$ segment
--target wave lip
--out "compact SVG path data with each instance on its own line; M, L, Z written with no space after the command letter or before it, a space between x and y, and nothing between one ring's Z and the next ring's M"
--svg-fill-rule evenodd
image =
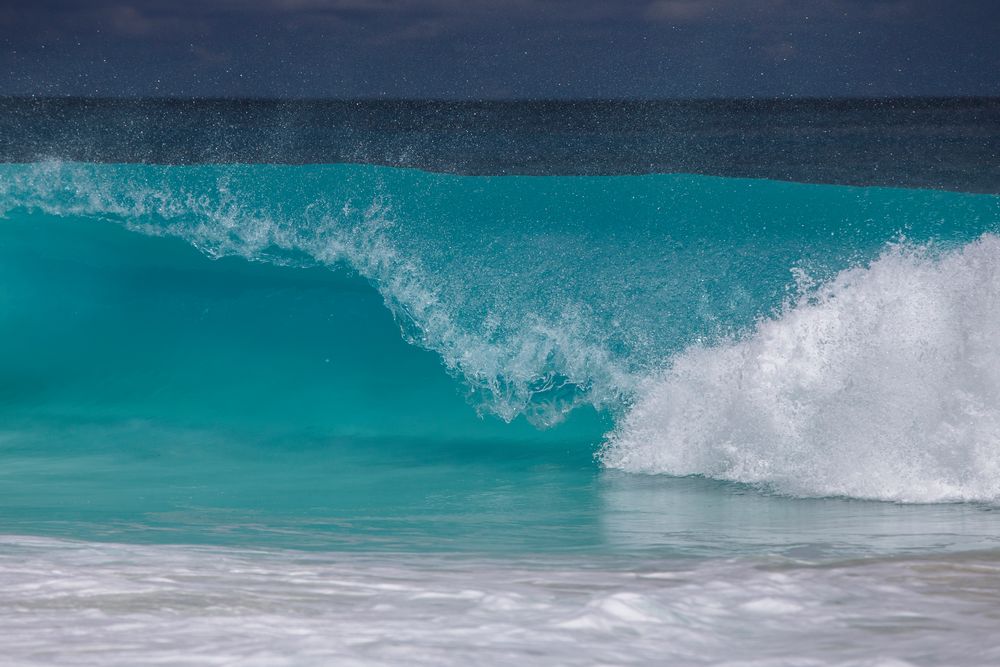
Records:
M312 169L262 165L230 167L161 167L73 163L50 161L10 167L0 185L0 219L19 209L59 217L77 217L110 220L143 235L181 238L211 258L234 257L296 267L346 267L372 284L396 318L406 341L438 353L447 371L465 381L470 399L481 413L492 413L509 423L522 414L535 425L550 426L562 422L573 409L588 403L604 408L619 401L635 378L605 347L603 332L587 318L588 306L571 297L559 303L543 302L543 308L521 308L519 299L530 289L507 295L502 286L471 282L426 260L426 256L441 253L423 238L436 236L431 227L443 237L454 236L455 220L436 221L411 212L422 229L414 235L390 195L414 207L430 186L444 192L445 214L456 203L446 195L465 195L461 178L357 165L335 165ZM472 274L483 267L467 255L459 270Z
M903 245L892 247L869 266L846 270L820 288L805 292L777 318L761 322L750 336L713 347L695 346L678 356L664 373L645 382L636 401L610 436L600 456L606 466L634 472L697 475L764 486L781 493L803 496L842 496L903 502L1000 501L1000 237L987 234L961 248L945 252Z

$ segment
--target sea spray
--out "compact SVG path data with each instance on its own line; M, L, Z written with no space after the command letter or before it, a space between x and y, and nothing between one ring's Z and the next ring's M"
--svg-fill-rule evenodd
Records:
M705 476L764 485L790 495L841 496L914 502L995 501L1000 497L1000 237L988 234L966 246L939 254L924 246L896 245L867 267L851 268L806 294L779 316L762 321L751 335L711 346L695 346L676 357L666 372L645 381L636 402L612 434L601 456L605 465L629 471Z

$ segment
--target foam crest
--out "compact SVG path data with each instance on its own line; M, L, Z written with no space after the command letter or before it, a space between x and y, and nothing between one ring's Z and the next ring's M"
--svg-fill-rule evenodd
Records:
M783 493L811 496L843 496L909 502L962 501L997 501L1000 497L1000 237L988 234L961 248L939 253L932 247L895 246L865 268L846 269L833 280L804 294L778 318L762 321L750 336L713 347L696 345L677 357L666 372L647 381L633 407L611 435L601 455L606 466L636 472L696 475L767 486Z

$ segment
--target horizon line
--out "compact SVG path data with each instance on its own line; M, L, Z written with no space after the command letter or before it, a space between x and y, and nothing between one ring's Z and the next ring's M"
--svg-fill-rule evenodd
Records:
M579 97L575 98L551 97L491 97L475 98L362 96L352 97L293 97L271 96L193 96L171 95L139 96L115 95L78 95L0 94L0 100L37 101L112 101L130 102L143 101L178 102L199 102L344 103L348 104L377 103L479 104L484 103L597 103L640 104L742 102L750 103L851 101L860 102L916 101L1000 101L1000 95L896 95L874 96L849 95L827 96L754 96L664 97L655 98L627 97Z

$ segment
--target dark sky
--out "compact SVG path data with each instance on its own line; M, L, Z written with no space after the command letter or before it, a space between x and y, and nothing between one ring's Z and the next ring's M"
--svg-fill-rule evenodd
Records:
M526 98L608 97L617 98L944 95L1000 95L1000 0L0 0L0 94L336 97Z

